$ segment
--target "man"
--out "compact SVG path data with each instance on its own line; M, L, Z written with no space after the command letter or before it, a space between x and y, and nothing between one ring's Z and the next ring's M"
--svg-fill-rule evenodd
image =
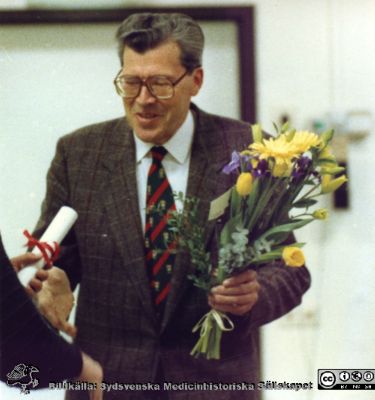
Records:
M281 316L300 303L302 295L309 287L310 279L305 267L294 269L275 264L264 267L258 272L247 271L214 288L209 298L186 278L192 267L186 254L173 255L173 246L167 241L161 255L152 247L159 233L169 235L162 221L157 222L160 232L152 231L157 215L151 211L155 196L150 179L152 168L162 174L165 193L172 190L200 198L199 215L206 232L207 250L215 248L215 227L223 221L208 221L210 202L226 191L234 182L220 171L234 149L238 150L249 145L249 124L205 113L190 101L199 91L203 82L203 70L201 66L203 35L199 25L186 16L177 14L133 14L123 22L117 33L122 67L115 80L116 87L123 100L126 117L86 127L60 139L48 176L48 188L36 234L42 232L62 205L69 205L78 211L79 218L73 231L64 242L65 248L58 265L65 270L73 287L80 282L76 321L78 332L76 340L80 347L103 366L105 383L191 382L228 383L241 382L256 383L258 379L258 351L256 338L258 326ZM190 330L211 307L229 313L235 325L234 331L223 333L221 360L194 359L189 354L197 338ZM256 399L260 394L256 391L181 390L163 392L112 390L104 398L139 399ZM76 391L67 394L68 399L86 398L84 393ZM166 207L170 209L181 208L177 202Z

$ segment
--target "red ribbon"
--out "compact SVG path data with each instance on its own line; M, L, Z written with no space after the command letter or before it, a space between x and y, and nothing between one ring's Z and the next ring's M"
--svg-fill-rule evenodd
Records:
M60 247L58 243L54 241L54 243L53 241L54 247L52 247L49 243L45 242L41 242L35 238L26 230L24 230L23 234L25 235L28 240L27 244L27 247L32 247L36 246L40 251L45 261L47 266L51 268L53 266L53 262L57 259L60 252Z

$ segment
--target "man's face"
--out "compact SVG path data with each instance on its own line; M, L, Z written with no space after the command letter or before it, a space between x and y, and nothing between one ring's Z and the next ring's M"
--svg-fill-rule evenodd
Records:
M140 93L136 98L129 99L123 98L127 119L137 135L142 141L162 145L173 136L184 121L188 112L191 98L199 92L203 78L203 72L201 68L196 68L193 73L185 76L174 88L174 96L169 99L160 100L150 94L146 86L142 86ZM186 69L180 64L180 49L174 41L168 41L155 48L140 54L126 46L123 55L123 66L122 75L130 75L145 79L157 75L167 76L173 82L185 73Z

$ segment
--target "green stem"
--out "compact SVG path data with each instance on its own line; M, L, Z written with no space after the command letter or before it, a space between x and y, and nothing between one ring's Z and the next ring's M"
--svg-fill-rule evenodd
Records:
M255 225L259 216L263 210L268 204L269 200L271 197L273 192L272 187L272 179L268 180L266 186L263 191L261 188L262 193L253 212L251 216L249 222L245 221L246 225L244 225L249 231L251 233L253 228Z
M257 235L261 234L265 231L270 228L270 224L277 209L278 210L285 193L287 190L287 183L283 180L279 180L281 181L277 181L272 189L272 193L267 210L263 212L263 216L262 220L259 224Z
M293 216L293 220L294 219L304 216L310 216L313 214L309 213L305 213L307 212L297 215Z
M320 186L320 184L316 184L316 185L301 197L298 201L300 201L306 198L315 190ZM311 199L313 197L315 197L319 194L312 196L311 195Z
M218 284L222 284L222 283L226 278L226 272L225 268L219 266L217 269L217 280Z

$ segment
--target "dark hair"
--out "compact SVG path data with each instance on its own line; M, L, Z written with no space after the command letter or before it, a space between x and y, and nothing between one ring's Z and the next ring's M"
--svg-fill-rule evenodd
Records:
M204 43L204 36L201 27L190 17L186 15L178 13L137 13L131 15L123 21L117 31L116 37L119 47L118 47L121 64L123 63L123 54L125 47L129 47L139 53L143 53L158 46L163 43L171 40L177 43L181 51L181 64L190 72L202 65L202 55Z

